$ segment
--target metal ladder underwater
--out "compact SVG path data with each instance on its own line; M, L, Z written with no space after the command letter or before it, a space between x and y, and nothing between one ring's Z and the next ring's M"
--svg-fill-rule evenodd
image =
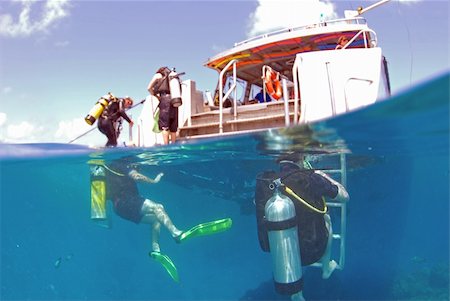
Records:
M346 238L346 229L347 205L348 201L340 202L327 199L326 202L329 209L329 214L331 218L333 229L333 236L332 234L333 242L333 246L331 252L331 259L334 259L338 264L337 269L342 270L345 265L345 258L346 250L345 246ZM341 153L333 156L338 156L338 161L339 167L335 169L324 169L323 171L328 174L334 179L340 183L346 188L347 184L346 153ZM339 228L336 228L335 215L338 215L340 221ZM317 267L321 268L323 263L317 262L310 265L310 266ZM338 254L336 254L335 241L339 241Z

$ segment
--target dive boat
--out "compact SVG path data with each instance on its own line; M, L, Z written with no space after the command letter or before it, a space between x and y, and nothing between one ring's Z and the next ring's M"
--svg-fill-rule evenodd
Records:
M390 96L390 86L387 62L378 43L377 36L360 14L390 0L383 0L367 8L354 11L346 11L344 19L328 20L309 25L282 29L236 43L233 47L208 59L204 65L218 72L218 83L213 93L197 91L194 80L185 80L182 86L182 104L179 108L179 129L177 143L195 139L220 137L275 128L279 130L261 132L260 141L270 148L272 144L279 153L286 151L280 143L295 125L313 123L371 105ZM337 244L330 256L331 260L324 267L322 262L302 263L298 258L297 238L292 236L290 222L298 219L289 199L283 208L276 207L273 221L259 223L273 233L273 247L262 250L271 252L273 260L273 270L276 289L279 293L291 295L291 300L304 300L302 293L303 286L302 265L329 269L326 279L334 269L341 270L345 267L345 254L347 202L326 200L327 215L334 228L328 239L331 253L331 241L336 240ZM309 168L326 172L345 187L347 183L347 172L346 147L336 152L325 152L317 154L319 158L311 165L307 157L304 162ZM138 125L139 133L138 146L149 146L158 143L162 136L152 132L154 122L152 117L156 107L157 98L147 97ZM204 182L216 183L214 172L209 176L195 165L192 170L173 170L174 174L181 173ZM222 189L218 187L215 192L233 191L232 195L253 195L255 189L253 183L244 186L239 193L232 187L241 187L243 183L231 184ZM272 216L271 207L266 204L280 196L274 191L273 196L256 211L266 218ZM242 182L239 167L235 178ZM199 187L212 187L199 182ZM260 239L260 228L258 224L258 235Z
M179 109L179 124L178 141L234 134L271 128L286 127L322 120L370 105L391 95L387 62L379 46L376 33L369 26L361 14L368 10L385 2L385 0L370 7L356 11L346 11L343 19L329 20L304 26L288 28L268 33L237 43L232 48L207 59L205 66L217 71L219 75L217 86L214 93L197 91L193 80L184 81L182 87L182 96L183 104ZM158 142L157 135L152 132L153 124L152 114L158 101L148 96L138 123L138 146L151 146Z

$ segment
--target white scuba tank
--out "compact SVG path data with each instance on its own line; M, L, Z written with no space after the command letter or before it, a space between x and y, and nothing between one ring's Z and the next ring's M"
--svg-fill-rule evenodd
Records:
M289 295L297 294L303 290L302 266L301 262L297 223L296 218L295 206L290 198L280 193L276 187L274 194L268 201L265 206L265 214L270 250L272 256L273 274L276 289L280 294Z
M178 75L179 74L174 71L170 71L172 72L169 75L169 85L171 98L171 102L172 106L177 107L181 106L182 104L181 91L181 84L180 79Z

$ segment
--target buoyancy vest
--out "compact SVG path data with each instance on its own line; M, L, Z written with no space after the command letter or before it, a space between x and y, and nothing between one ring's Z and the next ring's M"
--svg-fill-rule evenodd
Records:
M162 76L162 78L157 80L157 81L154 86L154 93L157 94L165 92L166 93L170 93L170 84L169 75L171 71L167 68L166 68L160 73Z
M119 112L123 109L123 106L122 99L114 98L114 99L110 101L104 110L101 117L109 119L113 121L117 120L120 116Z

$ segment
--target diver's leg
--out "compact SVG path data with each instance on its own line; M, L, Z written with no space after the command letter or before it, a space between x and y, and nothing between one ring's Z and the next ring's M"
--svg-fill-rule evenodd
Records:
M168 130L164 130L160 133L162 133L163 141L163 142L165 145L169 144L169 132Z
M331 251L333 236L332 226L330 217L327 213L324 216L325 223L329 234L326 248L325 252L320 261L321 261L322 265L322 278L324 279L328 279L331 275L338 265L334 260L330 260L331 258Z
M107 136L108 140L106 144L107 147L116 146L117 146L117 136L116 131L112 122L111 121L107 121L106 123L105 121L105 135Z
M155 252L160 252L159 240L160 230L160 225L162 225L158 222L154 222L152 225L152 250Z
M178 133L174 132L170 132L170 138L172 143L175 143L176 141L176 134Z
M171 143L175 143L176 142L178 126L178 108L171 106L170 105L170 110L169 127Z
M152 201L146 198L142 206L141 212L143 216L141 222L151 224L156 223L160 223L166 227L173 237L177 237L182 233L173 223L161 204Z
M305 301L305 299L303 295L303 292L301 291L292 295L291 296L291 301Z

